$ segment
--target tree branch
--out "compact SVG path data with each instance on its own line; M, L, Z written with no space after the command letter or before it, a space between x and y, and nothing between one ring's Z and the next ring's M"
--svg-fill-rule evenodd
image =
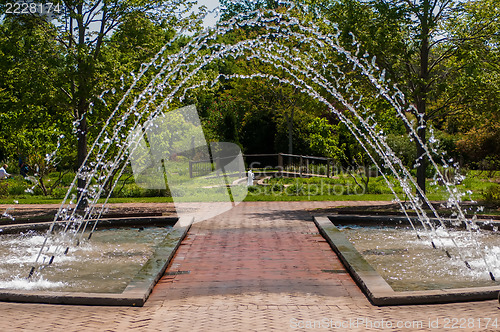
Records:
M99 7L102 2L102 0L97 0L99 1L96 1L95 5L88 10L83 13L84 17L85 16L93 12L94 12L94 10L98 7Z

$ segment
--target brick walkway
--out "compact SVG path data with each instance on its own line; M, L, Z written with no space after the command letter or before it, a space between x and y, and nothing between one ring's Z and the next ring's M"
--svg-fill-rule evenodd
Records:
M324 240L319 235L311 220L312 209L321 207L370 204L374 202L256 202L241 204L234 209L214 219L193 225L167 272L155 289L146 305L141 308L66 306L0 303L0 331L242 331L278 331L301 330L328 330L355 331L378 330L411 331L448 330L499 331L488 319L499 319L500 309L497 301L420 306L373 307L356 286Z

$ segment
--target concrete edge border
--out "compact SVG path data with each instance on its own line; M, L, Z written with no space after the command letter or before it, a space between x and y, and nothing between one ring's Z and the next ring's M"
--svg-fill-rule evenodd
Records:
M339 214L337 215L329 215L328 217L332 222L335 220L339 220L345 223L360 225L400 225L408 225L408 218L403 216L389 215L367 215L345 214ZM476 224L482 229L487 230L492 230L500 228L500 222L492 220L476 220ZM465 229L465 225L463 223L457 226L453 224L454 219L444 218L442 220L447 227L451 227L459 229ZM410 217L411 221L416 224L420 224L420 220L416 217ZM429 221L433 222L435 225L439 225L440 221L435 218L429 218Z
M360 288L365 294L372 304L379 306L419 304L428 304L491 300L495 299L499 296L500 286L455 289L420 291L395 292L390 286L366 260L362 256L338 229L328 217L315 217L313 219L322 236L325 238L347 269L352 277Z
M176 221L172 229L168 234L164 241L157 246L154 253L125 289L122 293L99 293L65 292L27 291L17 290L0 290L0 301L13 302L55 304L88 305L111 306L143 306L158 281L164 273L178 248L180 244L187 234L192 222L181 221L181 219L173 218L157 217L153 218L150 217L146 218L140 218L139 224L132 219L122 218L118 221L118 225L151 225L152 221L157 222L161 220L168 220L171 224ZM106 220L102 227L108 227L117 226L112 220Z

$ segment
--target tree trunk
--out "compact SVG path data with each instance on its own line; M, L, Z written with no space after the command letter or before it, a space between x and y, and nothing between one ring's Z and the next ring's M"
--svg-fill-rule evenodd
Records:
M292 108L291 115L286 114L287 125L288 133L288 154L293 154L293 121L294 111ZM290 155L288 164L291 165L293 164L293 156L292 158Z
M78 140L77 147L77 168L80 169L86 160L87 154L87 138L88 132L87 115L89 104L88 98L89 96L89 79L92 75L92 70L86 58L85 45L85 31L86 31L83 20L83 7L81 3L77 7L77 12L79 15L77 19L78 33L78 42L77 53L78 51L77 66L78 87L77 96L77 108L76 112L79 123L77 129L78 129L77 136ZM86 190L87 179L79 177L77 187L79 205L78 203L77 209L82 209L86 208L88 204Z
M418 116L419 116L418 121L417 136L419 137L422 144L426 144L426 132L427 120L426 113L429 77L429 47L430 21L432 14L430 11L430 5L428 0L424 1L424 12L421 21L421 36L420 59L420 70L419 81L417 85L416 98L416 104ZM418 166L417 167L417 184L423 195L426 191L426 180L427 158L424 147L416 140ZM419 196L423 196L418 192Z
M290 117L288 114L286 117L287 122L288 134L288 152L289 154L293 154L293 109Z
M417 175L417 185L421 190L422 194L426 194L426 183L425 185L426 177L427 159L424 148L417 142L417 158L421 158L418 161L417 172L416 177ZM417 134L421 141L425 144L426 136L426 128L420 128L417 130ZM419 192L419 196L421 196L420 194Z
M44 196L47 196L48 194L46 187L43 181L43 176L40 176L39 181L39 187L40 187L42 191Z
M85 160L87 156L87 126L86 113L82 117L78 126L78 131L77 138L78 136L77 151L77 168L79 169L83 165ZM76 209L83 209L87 207L88 201L87 203L86 192L84 191L87 182L85 178L80 178L79 176L77 185L78 195L78 199L79 203Z

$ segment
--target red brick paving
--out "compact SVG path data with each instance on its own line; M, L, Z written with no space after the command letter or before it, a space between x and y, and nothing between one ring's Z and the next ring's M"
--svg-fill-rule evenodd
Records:
M168 275L161 279L154 291L151 300L160 298L171 299L202 295L241 294L251 292L277 293L288 292L319 294L331 296L363 296L327 243L319 233L308 213L294 211L293 220L288 220L285 215L278 217L270 213L258 216L247 211L245 204L211 220L193 225L188 236L182 243L171 265L167 271ZM299 214L301 221L296 220ZM174 275L178 270L181 274Z

